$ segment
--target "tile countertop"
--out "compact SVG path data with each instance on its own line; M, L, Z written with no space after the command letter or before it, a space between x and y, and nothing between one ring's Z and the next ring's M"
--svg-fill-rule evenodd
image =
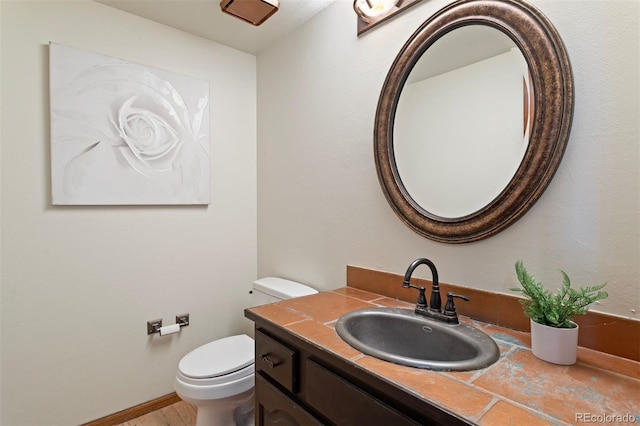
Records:
M413 308L411 304L354 288L346 287L330 291L252 308L247 311L283 328L295 335L340 357L367 369L373 374L402 388L406 391L455 413L478 425L561 425L587 423L596 424L640 424L640 363L630 360L583 348L578 349L578 362L571 366L559 366L539 360L530 352L530 334L460 317L461 321L473 325L490 335L500 347L501 357L496 363L484 369L466 372L437 372L398 365L365 355L345 343L335 332L334 325L339 317L353 310L379 306Z

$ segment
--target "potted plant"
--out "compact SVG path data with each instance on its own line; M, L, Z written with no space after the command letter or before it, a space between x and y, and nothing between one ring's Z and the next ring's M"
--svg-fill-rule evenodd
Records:
M571 320L574 315L585 315L590 304L608 297L608 293L601 290L607 283L581 288L577 290L571 287L570 279L564 271L560 271L563 276L563 285L555 295L546 289L529 274L520 260L515 263L516 275L522 287L509 289L520 293L526 297L520 301L524 308L524 315L530 318L531 328L532 352L536 357L555 364L570 365L576 362L577 345L579 326Z

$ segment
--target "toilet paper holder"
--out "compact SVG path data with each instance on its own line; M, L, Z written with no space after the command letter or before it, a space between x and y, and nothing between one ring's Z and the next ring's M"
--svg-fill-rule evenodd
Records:
M156 333L160 333L160 329L162 326L162 319L147 321L147 334L150 335ZM189 313L184 314L176 315L175 320L177 325L181 327L188 326L189 324Z

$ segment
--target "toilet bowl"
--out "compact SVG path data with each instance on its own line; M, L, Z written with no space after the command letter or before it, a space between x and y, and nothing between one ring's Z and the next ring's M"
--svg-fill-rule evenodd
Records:
M197 407L196 426L254 426L255 342L249 335L234 335L211 342L197 348L185 355L179 363L174 386L177 394L181 399ZM252 295L252 307L268 303L317 293L317 291L302 284L279 278L269 277L254 281Z
M178 371L175 381L175 389L180 398L197 407L197 426L214 426L253 425L254 351L254 342L252 338L246 335L236 335L220 339L197 348L183 357L179 364Z

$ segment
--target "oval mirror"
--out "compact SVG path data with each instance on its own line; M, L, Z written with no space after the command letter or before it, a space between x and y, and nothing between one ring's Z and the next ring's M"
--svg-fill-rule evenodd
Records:
M394 210L403 221L418 233L436 241L456 243L475 241L493 235L519 219L540 196L551 180L562 158L569 134L573 108L573 84L569 60L561 40L551 23L536 9L524 3L510 0L462 0L445 7L422 25L402 48L389 71L379 99L374 134L376 166L383 191Z

